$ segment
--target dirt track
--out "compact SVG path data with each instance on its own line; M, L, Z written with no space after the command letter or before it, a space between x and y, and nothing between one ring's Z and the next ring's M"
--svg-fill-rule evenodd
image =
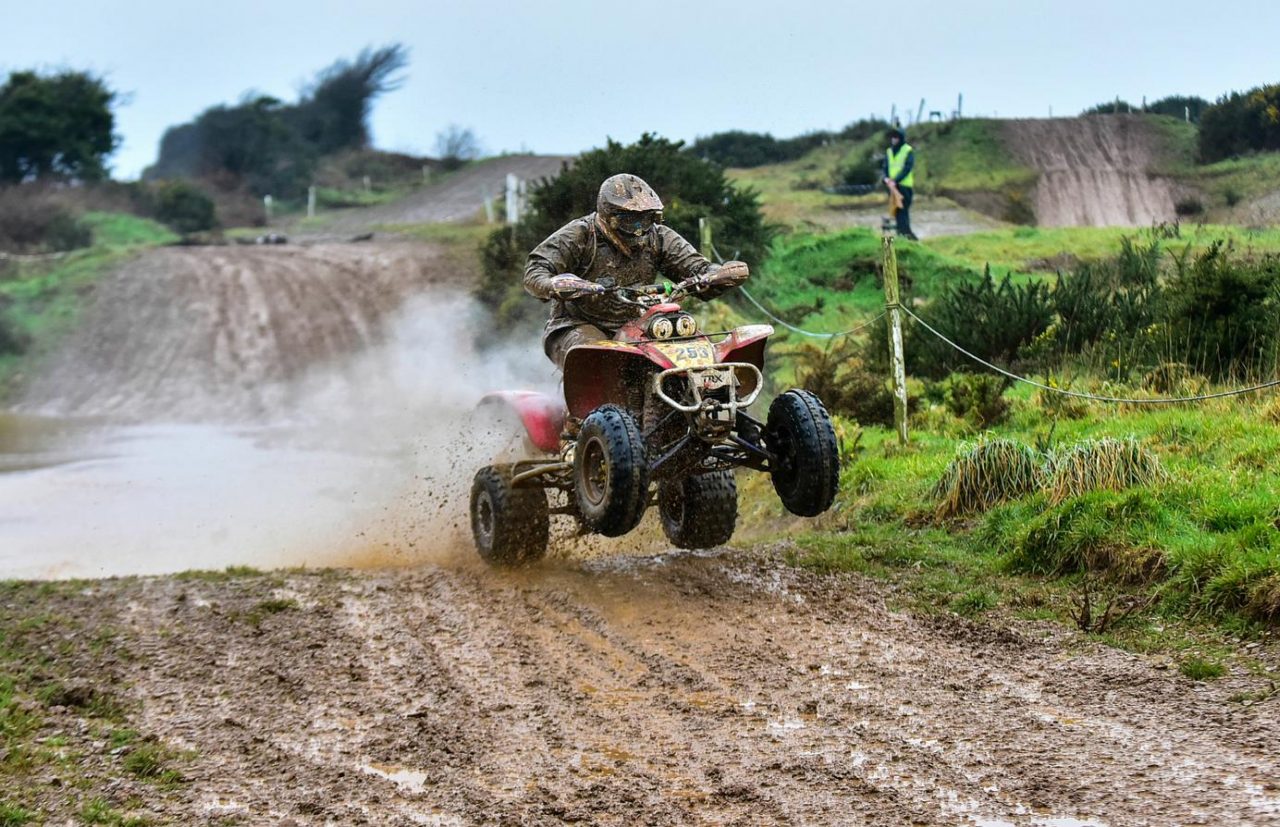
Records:
M189 781L166 794L136 783L113 790L117 800L136 795L160 823L335 824L522 824L1139 825L1280 823L1280 723L1275 699L1250 707L1226 700L1230 693L1254 687L1246 677L1199 685L1128 655L1079 642L1068 633L1023 625L1021 631L974 624L951 616L917 617L887 610L884 587L855 577L817 578L783 565L774 551L564 561L520 573L492 573L464 558L404 571L355 575L324 572L208 581L164 579L103 581L60 601L58 611L118 634L111 648L76 659L82 678L128 703L138 728L194 755L180 769ZM267 599L295 602L274 614L260 610Z
M1161 138L1143 116L1112 115L1064 119L1011 120L1004 123L1005 141L1017 158L1040 175L1033 198L1037 224L1044 226L1142 226L1175 218L1172 184L1151 172L1159 159Z

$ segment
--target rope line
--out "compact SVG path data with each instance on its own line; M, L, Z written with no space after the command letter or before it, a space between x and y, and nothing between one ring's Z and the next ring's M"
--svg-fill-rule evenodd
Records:
M772 321L795 333L812 338L830 339L852 335L872 325L884 317L886 313L882 312L873 318L849 330L831 333L808 331L791 324L780 318L771 312L751 295L744 287L739 286L738 291L746 297L750 303Z
M1180 397L1163 397L1139 399L1090 394L1051 386L1013 373L987 361L963 348L930 325L905 306L900 306L901 311L912 318L928 331L948 345L971 360L1013 380L1027 384L1043 390L1077 398L1094 401L1123 404L1176 404L1205 401L1214 399L1238 396L1280 386L1280 379L1273 380L1247 387L1201 395Z
M789 323L770 311L750 294L745 287L740 285L737 289L761 312L772 321L795 333L812 338L824 339L828 340L852 335L872 325L884 317L887 311L883 311L875 317L852 329L844 331L832 333L817 332L805 330ZM720 263L724 263L724 258L712 242L711 249L713 254Z

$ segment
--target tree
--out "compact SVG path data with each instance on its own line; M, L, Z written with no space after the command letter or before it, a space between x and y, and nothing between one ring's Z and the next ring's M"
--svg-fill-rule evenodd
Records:
M210 106L192 122L171 127L162 138L158 161L143 174L147 178L199 177L234 186L243 183L258 195L272 194L279 197L298 197L311 181L318 157L341 150L363 148L369 143L368 116L374 98L398 87L400 81L395 76L407 63L407 49L397 44L377 49L366 49L353 61L339 60L319 74L297 104L287 104L271 96L248 94L236 106Z
M473 131L468 128L462 128L454 123L436 135L436 152L442 162L445 169L450 170L457 169L466 162L479 157L481 151L479 142Z
M0 88L0 181L15 182L37 179L99 180L107 176L106 159L118 146L112 105L118 96L101 79L85 72L64 71L50 75L40 75L30 70L10 74L4 86Z
M408 65L408 51L402 44L394 44L377 49L365 48L354 61L340 60L321 72L297 105L287 114L300 136L322 155L345 149L358 149L369 145L368 119L373 101L382 94L399 88L403 79L394 76Z

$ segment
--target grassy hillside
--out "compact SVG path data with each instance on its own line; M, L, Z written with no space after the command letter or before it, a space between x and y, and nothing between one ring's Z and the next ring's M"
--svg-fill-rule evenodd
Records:
M1008 193L1023 193L1034 181L1034 174L1017 163L1002 148L999 137L1000 121L968 120L959 122L926 124L913 129L907 138L918 151L917 195L948 207L953 202L970 205L1004 219L1002 203ZM821 190L841 181L843 169L865 163L869 155L883 155L887 143L881 134L862 141L834 141L795 161L728 172L734 181L757 188L769 219L791 229L817 231L842 223L832 214L851 209L882 209L886 197L880 192L862 196L830 195Z
M21 344L20 352L0 353L0 400L10 395L19 387L26 372L53 347L61 336L72 329L86 293L100 277L143 248L177 241L177 236L158 223L127 214L90 212L80 220L93 230L92 247L71 252L56 258L0 261L0 324L15 333Z

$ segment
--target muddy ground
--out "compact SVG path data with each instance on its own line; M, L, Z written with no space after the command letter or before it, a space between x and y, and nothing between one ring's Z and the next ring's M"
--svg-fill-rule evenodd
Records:
M696 555L613 556L505 573L490 572L464 556L409 569L113 580L8 590L4 608L27 647L57 651L71 699L50 712L45 734L63 733L97 782L93 790L71 793L54 771L37 780L35 796L58 824L86 795L100 794L115 808L159 824L491 824L1142 825L1280 823L1280 716L1275 698L1248 705L1232 697L1258 688L1248 675L1199 684L1134 656L1086 642L1057 627L897 613L887 586L853 576L816 576L785 564L781 548ZM163 745L167 769L183 779L161 784L102 769L129 756L85 721L76 698L108 699L143 736ZM20 623L25 613L53 618Z

